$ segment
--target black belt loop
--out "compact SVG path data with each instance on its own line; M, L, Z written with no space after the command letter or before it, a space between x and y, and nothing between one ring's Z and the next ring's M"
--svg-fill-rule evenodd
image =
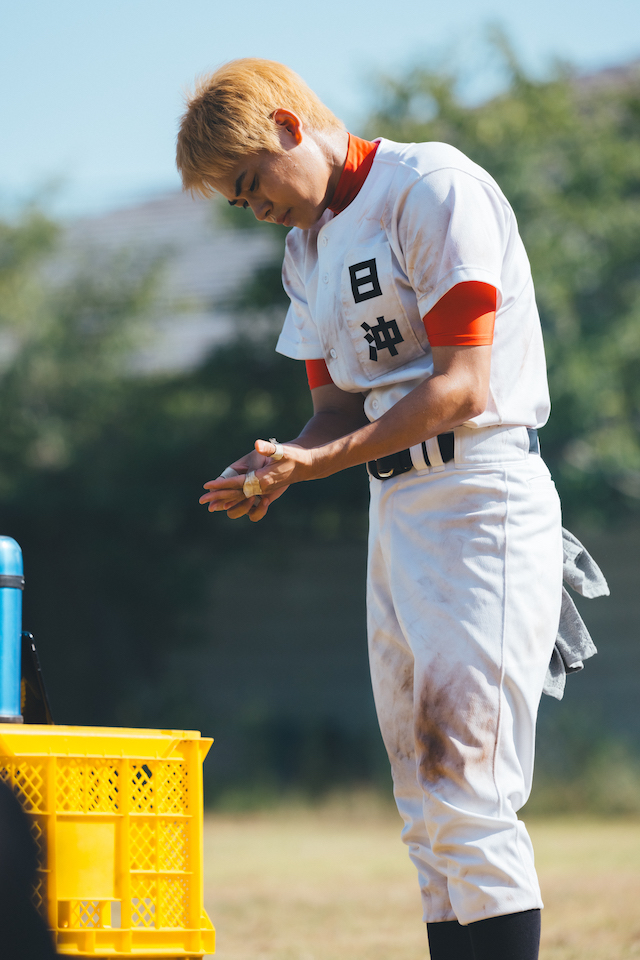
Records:
M527 428L527 431L529 439L529 454L540 454L540 444L537 429L533 428Z
M437 435L437 440L443 463L447 463L454 459L455 441L453 431L448 433ZM423 441L421 445L425 461L428 467L433 466L428 455L426 443Z

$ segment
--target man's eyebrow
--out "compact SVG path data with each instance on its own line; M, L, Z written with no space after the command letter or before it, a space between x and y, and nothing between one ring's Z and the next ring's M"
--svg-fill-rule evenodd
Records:
M235 195L237 199L241 191L244 178L246 174L246 171L243 171L239 176L236 181L235 186Z

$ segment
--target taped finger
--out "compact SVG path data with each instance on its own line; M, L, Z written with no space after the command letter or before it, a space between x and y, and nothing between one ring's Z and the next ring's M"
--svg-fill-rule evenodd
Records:
M273 444L275 448L274 453L270 455L272 460L279 461L284 457L284 452L283 445L276 440L276 438L271 437L273 438L269 438L269 442Z
M248 498L254 496L260 496L262 493L259 477L258 479L254 470L247 473L243 486L243 492L245 497Z

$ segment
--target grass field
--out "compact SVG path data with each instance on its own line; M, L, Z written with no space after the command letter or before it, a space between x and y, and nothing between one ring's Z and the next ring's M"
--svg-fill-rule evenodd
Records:
M314 809L284 807L265 813L207 816L205 826L205 902L218 933L217 960L427 960L428 952L415 875L399 836L399 820L395 812L370 798L353 798ZM530 821L546 908L543 914L543 960L623 960L640 957L640 821L552 820Z

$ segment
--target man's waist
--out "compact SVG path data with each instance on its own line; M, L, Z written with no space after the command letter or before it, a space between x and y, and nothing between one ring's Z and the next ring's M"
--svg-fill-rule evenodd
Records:
M537 429L522 427L501 427L475 430L463 428L441 434L399 452L367 462L367 470L372 478L380 480L390 479L414 469L420 472L444 470L446 465L453 461L457 464L467 464L519 460L540 452Z

